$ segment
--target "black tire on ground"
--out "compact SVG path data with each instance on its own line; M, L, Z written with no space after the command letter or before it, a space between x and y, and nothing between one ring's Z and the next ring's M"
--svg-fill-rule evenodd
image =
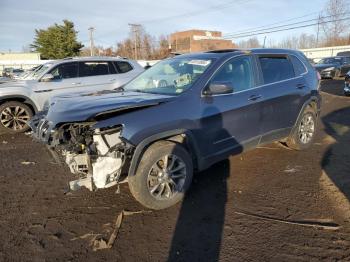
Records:
M33 117L33 112L30 107L20 102L14 101L10 101L4 103L0 105L0 134L7 133L21 133L26 131L30 129L30 127L24 123L28 121Z
M135 175L128 177L128 181L130 190L135 199L147 208L158 210L167 208L174 205L182 200L192 181L193 171L192 158L185 148L180 144L167 141L159 141L150 146L144 153L139 164ZM176 192L173 194L168 194L172 197L165 197L160 199L155 196L150 192L158 185L160 185L157 190L152 193L155 194L161 192L170 192L169 187L163 186L167 183L158 182L164 177L158 178L164 174L164 165L160 169L154 168L156 164L158 168L165 156L167 156L167 166L170 170L174 170L173 173L169 172L169 177L174 179L170 180L175 182L181 185L177 188L170 182L171 187ZM180 174L174 171L182 166ZM183 177L183 172L186 175Z
M304 150L309 148L312 144L314 140L316 131L317 123L317 117L315 111L311 106L307 106L299 118L292 132L288 138L287 139L286 143L288 147L293 149L296 150ZM308 134L306 141L305 139L305 130L309 131ZM312 121L313 125L309 122L310 125L307 125L308 121Z

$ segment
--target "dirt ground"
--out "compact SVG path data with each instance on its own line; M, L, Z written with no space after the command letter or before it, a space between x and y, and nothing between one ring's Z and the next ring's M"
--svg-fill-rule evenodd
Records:
M322 85L323 106L317 139L310 150L302 152L292 151L273 144L228 159L195 176L193 185L183 202L166 210L139 213L124 217L121 228L112 248L94 251L91 245L94 238L108 240L115 226L116 218L122 210L135 211L146 210L131 197L126 183L122 185L118 194L114 188L92 192L86 190L65 194L66 184L71 178L68 170L53 163L45 147L32 141L27 135L0 135L0 261L287 261L350 261L350 98L342 96L343 81L324 81Z

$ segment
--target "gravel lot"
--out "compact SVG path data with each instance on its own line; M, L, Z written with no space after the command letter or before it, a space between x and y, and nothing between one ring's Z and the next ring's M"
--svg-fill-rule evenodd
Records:
M337 261L350 261L350 98L342 96L343 81L324 81L322 85L323 107L316 140L311 149L302 153L286 149L274 143L228 159L195 176L194 182L183 203L166 210L138 213L124 217L119 233L111 249L93 251L94 238L108 240L115 226L115 222L121 210L136 211L146 210L132 198L126 184L121 185L119 194L112 188L91 193L86 190L64 194L70 174L66 168L54 164L44 146L34 142L26 135L0 135L0 230L0 261L218 261Z

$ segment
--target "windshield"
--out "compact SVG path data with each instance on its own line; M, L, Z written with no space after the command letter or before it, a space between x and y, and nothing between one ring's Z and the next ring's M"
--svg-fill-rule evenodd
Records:
M194 83L206 70L212 62L212 59L171 58L161 61L137 77L125 86L124 89L128 91L136 91L141 92L174 95L178 95L192 87Z
M47 63L45 64L44 64L40 66L34 71L32 72L31 77L33 77L35 79L39 78L43 73L49 69L52 65L51 63Z
M322 59L317 63L320 64L341 64L342 62L342 58L338 57L332 57L330 58L326 58Z

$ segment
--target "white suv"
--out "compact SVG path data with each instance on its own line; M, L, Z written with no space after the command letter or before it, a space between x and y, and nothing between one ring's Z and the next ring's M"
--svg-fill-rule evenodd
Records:
M13 81L6 83L0 84L0 133L16 133L23 132L29 129L27 122L36 112L43 110L45 104L51 97L72 92L91 92L115 89L125 84L145 70L135 61L120 58L110 57L78 57L76 58L68 58L47 63L42 65L27 78L19 81Z

